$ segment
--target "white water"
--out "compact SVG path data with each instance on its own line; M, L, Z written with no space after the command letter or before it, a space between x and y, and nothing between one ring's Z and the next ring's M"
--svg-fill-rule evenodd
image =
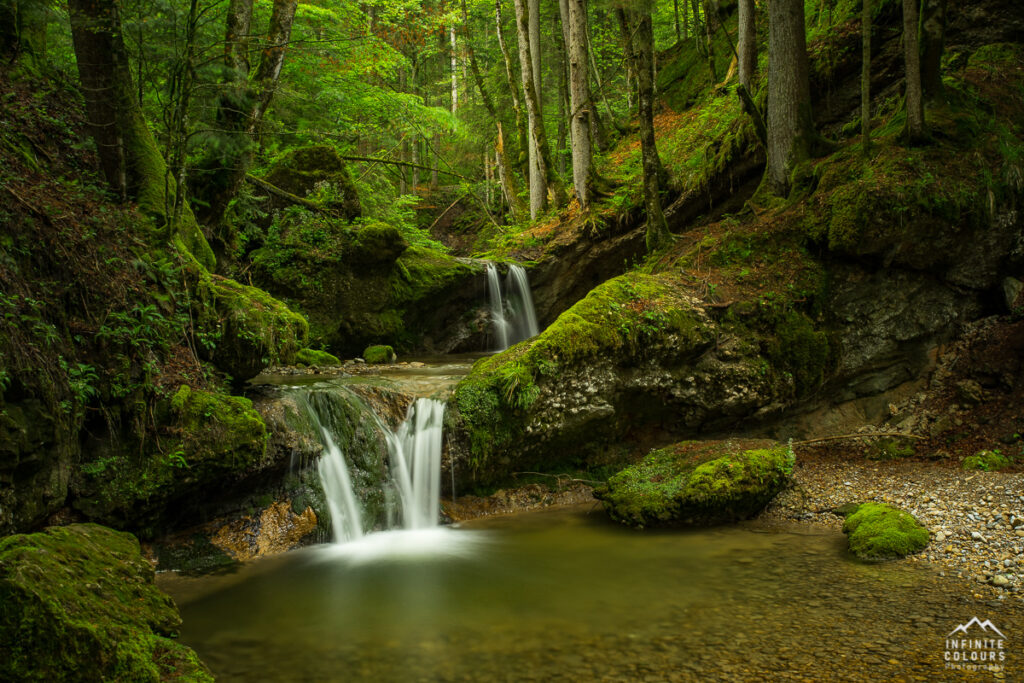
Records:
M488 262L487 267L489 301L498 349L503 350L514 344L537 335L539 330L527 273L522 266L511 264L503 287L496 266Z
M410 406L406 419L395 432L390 431L371 410L371 416L386 439L390 462L390 483L398 492L397 509L389 511L389 519L400 519L401 523L394 527L405 531L422 530L436 530L439 516L442 437L445 403L433 399L421 398ZM314 419L320 429L324 450L318 465L319 476L332 518L333 541L337 544L344 544L363 539L370 530L364 529L360 505L353 488L348 465L343 454L311 404L307 402ZM380 550L381 543L374 544Z

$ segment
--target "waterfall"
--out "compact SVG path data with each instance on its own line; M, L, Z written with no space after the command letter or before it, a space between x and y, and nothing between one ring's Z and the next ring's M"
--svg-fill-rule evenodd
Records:
M539 330L527 273L522 266L511 263L503 287L496 266L488 262L487 267L489 304L499 350L503 350L511 345L539 334Z
M410 406L406 418L395 431L390 430L370 408L364 405L360 417L370 416L372 423L385 439L390 467L384 489L397 491L398 496L389 496L388 519L392 528L410 530L430 529L437 526L440 506L440 487L443 422L445 403L432 399L420 398ZM342 440L331 429L339 417L332 414L331 401L325 400L327 392L313 391L305 394L302 401L319 434L324 450L318 464L318 474L331 516L334 543L343 543L361 539L373 529L374 521L370 521L370 529L364 528L364 516L352 479L348 462L337 442ZM346 390L340 389L345 395L339 399L363 404L357 397Z

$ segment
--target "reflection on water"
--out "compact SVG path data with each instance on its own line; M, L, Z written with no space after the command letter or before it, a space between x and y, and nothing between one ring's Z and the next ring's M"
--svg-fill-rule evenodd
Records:
M161 585L178 599L184 621L182 641L195 648L221 681L610 680L915 680L961 680L943 667L944 636L972 616L991 619L1016 644L1024 630L1020 605L974 601L966 586L941 577L930 569L904 563L866 565L848 559L839 533L803 534L734 527L690 532L637 533L608 524L588 508L486 520L463 529L435 529L402 538L394 534L372 535L350 548L316 547L248 565L234 575L187 580L161 574ZM1013 680L1023 651L1008 658L1006 680Z

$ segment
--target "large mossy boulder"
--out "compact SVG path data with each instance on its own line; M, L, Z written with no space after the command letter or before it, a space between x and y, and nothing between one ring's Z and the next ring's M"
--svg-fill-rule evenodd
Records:
M169 525L173 519L187 515L187 503L215 492L222 493L240 480L266 467L268 434L264 421L249 399L196 389L183 384L170 399L160 403L155 412L161 428L158 438L148 443L106 441L95 450L85 449L91 457L82 464L72 481L73 505L91 519L113 526L149 532Z
M861 559L876 560L901 558L921 550L926 547L930 539L929 531L909 513L882 503L866 502L856 507L847 517L842 530L848 535L849 547L852 553Z
M50 528L44 532L0 538L0 654L0 679L8 681L82 681L138 683L172 681L213 681L213 677L190 649L173 640L182 621L172 600L155 586L153 567L142 558L138 541L131 535L89 523Z
M311 146L290 151L274 161L265 180L275 186L301 198L306 198L311 191L322 190L328 199L325 207L348 221L360 216L362 212L358 194L349 174L345 163L334 148L327 146ZM272 211L289 205L287 201L272 195L268 199Z
M768 441L736 440L703 442L685 441L650 453L639 462L614 475L594 492L612 518L629 526L643 527L690 524L711 524L731 522L749 518L757 514L789 483L794 461L793 453L786 445Z
M501 353L477 361L469 375L455 389L446 417L449 451L462 471L471 473L479 484L497 483L517 471L571 467L590 469L624 465L621 449L638 433L670 434L683 439L711 429L727 429L741 420L775 414L821 381L829 356L828 339L801 313L767 316L757 303L745 304L742 315L708 307L689 295L674 276L631 273L600 284L540 334Z

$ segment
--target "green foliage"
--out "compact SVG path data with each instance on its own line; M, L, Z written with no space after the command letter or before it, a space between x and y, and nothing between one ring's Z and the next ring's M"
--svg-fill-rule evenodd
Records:
M325 351L306 348L298 351L295 357L296 364L311 366L333 366L340 365L340 360L335 356Z
M983 450L971 456L966 457L963 461L961 467L965 470L996 471L1007 467L1012 464L1012 458L1005 455L999 450Z
M900 459L911 457L915 454L915 450L913 446L909 441L892 438L884 438L879 440L871 446L867 457L872 460L885 461Z
M848 536L850 550L859 558L872 560L901 558L921 550L928 544L930 537L928 530L924 527L909 513L881 503L868 502L861 505L845 519L843 530Z
M682 442L648 454L638 463L609 478L607 484L595 490L595 496L599 498L612 518L627 525L639 527L687 523L716 523L747 518L757 513L789 482L795 457L789 447L779 444L757 448L750 444L723 442Z

